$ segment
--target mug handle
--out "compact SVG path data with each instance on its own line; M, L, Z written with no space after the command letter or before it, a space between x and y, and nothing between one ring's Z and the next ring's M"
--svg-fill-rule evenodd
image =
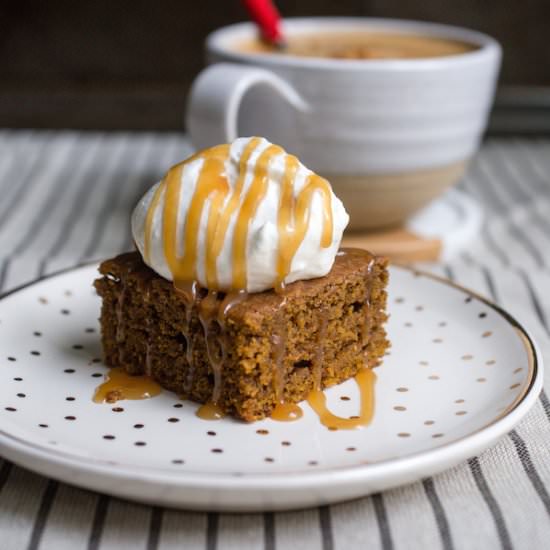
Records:
M309 106L293 87L280 77L272 72L262 68L250 67L234 63L216 63L202 71L193 82L190 92L186 110L186 127L190 134L192 142L197 149L201 149L221 143L231 142L238 137L237 123L239 110L242 99L249 89L259 84L268 85L277 92L293 107L298 111L305 112L309 110Z

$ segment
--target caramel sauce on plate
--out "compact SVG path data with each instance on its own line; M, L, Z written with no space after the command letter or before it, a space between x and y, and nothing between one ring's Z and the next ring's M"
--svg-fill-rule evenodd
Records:
M139 400L153 397L161 393L162 387L149 376L145 375L136 376L128 374L122 367L116 367L111 369L105 376L105 380L96 390L92 401L98 403L113 403L119 400Z
M271 418L274 420L284 422L294 421L297 420L303 416L303 412L301 408L297 404L284 402L280 402L271 413Z
M216 420L225 416L218 404L222 390L224 366L228 347L226 327L229 311L247 297L247 246L250 223L268 190L268 172L273 159L284 155L284 171L280 184L280 194L277 218L278 244L276 260L276 277L272 285L279 297L271 340L273 371L272 381L277 404L271 416L274 420L291 421L299 419L303 413L298 405L285 402L284 393L286 378L284 359L286 348L285 308L286 304L285 280L290 272L292 261L309 228L311 207L314 196L321 195L323 217L320 247L327 248L332 244L333 224L330 186L327 181L313 173L308 174L299 192L295 194L294 183L299 166L299 160L276 145L269 145L257 153L261 138L252 138L241 153L237 182L232 190L227 179L226 166L230 152L230 145L221 145L205 150L172 167L155 190L145 219L144 259L149 264L154 217L162 202L162 224L163 250L176 290L183 300L186 310L186 326L183 333L187 345L186 357L189 368L184 390L188 393L192 389L195 376L194 344L190 325L195 311L203 328L208 359L213 377L213 389L210 401L197 410L197 417ZM374 373L365 368L356 376L361 392L361 413L357 419L339 418L328 411L322 388L323 347L329 320L325 310L320 310L317 349L312 365L315 386L307 399L325 426L344 429L365 425L372 417ZM150 397L160 392L160 387L147 376L130 376L115 367L107 376L107 381L98 388L94 400L99 402ZM231 251L232 269L231 291L218 291L217 262L225 241L229 225L234 220ZM191 191L184 188L184 173L191 162L201 162L199 174L190 199L186 222L182 234L178 234L178 213L181 195ZM200 288L197 278L199 226L207 204L204 267L208 290ZM118 327L117 339L124 340L122 317L125 295L123 288L117 306ZM252 177L247 188L244 183L253 154ZM146 371L150 375L149 343L147 344Z
M202 419L207 420L217 420L223 418L225 414L220 407L212 402L207 402L199 407L196 412L196 416Z
M364 368L355 376L355 380L359 388L360 394L360 412L358 416L350 418L344 418L335 415L329 411L326 405L326 397L323 391L319 390L315 390L310 393L307 400L312 409L316 412L319 417L321 423L325 426L332 429L343 429L348 430L368 425L372 419L374 411L374 385L376 380L376 376L373 370L368 368Z

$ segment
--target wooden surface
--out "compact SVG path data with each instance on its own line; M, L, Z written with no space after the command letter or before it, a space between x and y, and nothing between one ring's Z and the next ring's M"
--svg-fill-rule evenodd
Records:
M403 228L396 228L383 231L366 233L353 233L345 234L342 242L342 246L347 247L362 248L370 251L375 254L388 257L391 261L401 263L406 263L426 261L436 261L439 259L442 247L442 243L439 239L431 238L422 238Z

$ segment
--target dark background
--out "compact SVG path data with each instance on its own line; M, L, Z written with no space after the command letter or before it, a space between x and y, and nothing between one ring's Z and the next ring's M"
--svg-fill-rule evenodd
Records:
M181 129L185 97L190 83L203 65L203 39L209 32L221 26L246 19L246 15L238 0L173 0L118 2L114 0L54 0L48 1L0 0L0 127L52 127L126 129ZM324 15L363 15L417 19L461 25L489 33L500 41L504 50L504 61L496 110L492 119L492 132L544 133L550 131L550 1L546 0L299 0L280 0L276 3L285 16Z

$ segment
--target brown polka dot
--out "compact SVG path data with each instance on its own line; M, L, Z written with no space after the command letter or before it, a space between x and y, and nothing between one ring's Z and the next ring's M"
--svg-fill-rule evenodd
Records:
M427 361L419 361L419 364L422 366L428 366L429 364L429 362Z
M480 383L483 383L487 381L487 379L483 377L479 377L481 378L477 378L476 381Z
M102 377L102 373L93 373L92 372L91 377L93 377L97 378Z
M13 407L5 407L5 410L11 412L16 412L17 409Z
M399 392L408 392L409 390L408 388L404 387L400 387L396 388L396 391Z
M395 299L395 303L402 303L406 300L402 297L399 297Z
M73 373L76 371L73 369L65 369L64 372L67 373Z
M479 313L478 317L480 318L484 318L487 317L487 313L483 312Z
M397 411L405 411L407 410L406 407L402 406L394 406L393 409Z
M115 438L115 436L114 435L110 435L108 434L103 436L103 439L108 440L114 440Z
M80 350L83 349L83 346L79 344L76 344L71 347L76 350Z
M22 381L24 380L20 377L16 377L12 379L15 381Z
M25 398L26 396L26 394L22 393L17 393L17 395L16 393L17 397L21 398Z
M443 341L444 340L440 338L436 338L432 340L434 344L435 343L442 343Z
M176 423L180 421L180 419L179 418L171 417L172 418L168 418L168 422L172 423Z
M310 466L314 466L318 465L318 462L313 460L311 461L309 461L308 464Z
M431 375L427 377L429 378L427 379L432 380L438 380L441 378L437 375Z
M461 356L461 359L465 361L469 361L473 359L473 355L469 354L468 354Z
M39 351L35 350L34 350L30 352L31 355L35 356L39 356L42 354Z
M215 449L211 449L212 454L213 453L217 453L218 454L223 452L223 450L218 448L213 448Z
M146 442L142 441L137 441L133 444L136 446L146 446Z
M424 422L424 426L425 425L429 426L434 424L436 422L432 420L427 420Z
M112 411L115 412L123 412L124 410L124 408L120 407L116 407L112 408Z
M75 401L75 397L69 396L64 399L67 401Z
M260 429L256 430L256 433L261 435L265 435L269 434L269 431L266 429Z
M76 418L75 416L65 416L64 418L69 421L73 421L77 419Z
M99 358L94 358L90 361L93 363L100 363L101 361L101 359Z
M8 355L7 360L11 362L15 362L16 360L16 358L12 356L9 356Z
M410 322L406 322L405 321L404 326L409 328L413 326L414 325Z
M496 362L496 360L492 359L487 361L486 360L485 364L491 366L489 365L494 365Z
M85 327L85 332L88 333L93 333L95 332L95 328L91 327L87 327L86 329Z
M72 291L68 290L67 289L64 293L64 295L68 297L72 296Z
M136 429L141 429L145 426L142 424L135 424L133 427Z
M184 460L178 459L174 459L173 461L172 459L172 464L179 465L184 464Z
M281 444L283 446L291 446L291 442L287 441L282 441Z
M350 397L346 396L342 396L339 398L343 401L349 401L350 399Z
M175 408L182 408L183 406L183 404L181 403L177 403L172 406Z
M465 298L464 302L466 303L470 303L471 302L473 298L471 296L467 296L469 297Z
M48 302L48 300L47 299L43 297L39 297L38 300L41 304L47 304Z
M524 369L521 367L518 368L513 371L513 374L516 374L522 371Z
M64 315L68 315L70 314L70 310L66 309L63 309L59 312L62 312L60 313Z
M396 435L399 437L406 438L411 436L411 434L406 432L401 432Z
M432 435L432 438L440 438L444 436L444 434L442 433L437 433Z
M424 309L424 307L420 305L419 305L415 307L415 310L418 311L423 311Z
M37 425L41 428L48 428L48 426L49 425L45 424L42 423Z
M216 436L216 432L214 431L209 431L208 430L207 435L212 436Z
M356 447L348 447L347 446L346 451L353 452L357 450Z
M458 399L453 402L459 404L461 403L463 403L466 401L463 399Z
M264 461L268 463L273 463L274 461L275 460L271 457L268 457L264 458Z
M448 324L446 322L442 321L443 322L439 322L438 325L440 327L444 327Z
M36 332L33 332L33 335L37 337L41 337L42 335L42 333L38 331L34 331Z
M520 383L516 383L512 385L511 384L510 388L508 388L512 390L517 388L521 386L521 384Z
M492 332L490 331L485 331L482 335L483 338L487 338L491 336L492 334Z
M454 414L458 416L466 415L467 413L467 411L461 410L462 411L458 411Z

